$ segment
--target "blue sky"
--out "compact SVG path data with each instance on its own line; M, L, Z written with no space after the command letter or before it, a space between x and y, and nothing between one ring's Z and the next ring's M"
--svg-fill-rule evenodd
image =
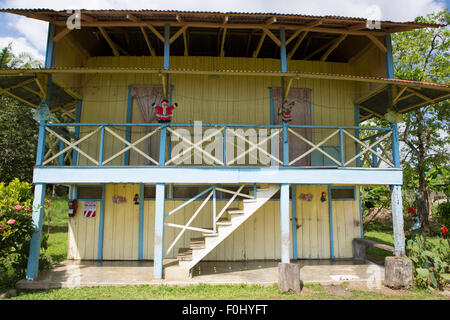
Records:
M374 12L374 7L381 15L380 20L403 21L412 21L416 16L423 15L450 7L450 0L318 0L258 0L229 0L225 1L221 0L127 0L123 1L113 0L79 0L75 1L63 0L56 1L52 0L0 0L0 8L48 8L57 10L72 9L156 9L161 10L165 9L178 10L237 12L260 12L293 13L315 15L334 15L367 18ZM0 13L0 49L12 41L14 53L26 52L38 59L43 60L45 50L48 24L43 22L10 14Z

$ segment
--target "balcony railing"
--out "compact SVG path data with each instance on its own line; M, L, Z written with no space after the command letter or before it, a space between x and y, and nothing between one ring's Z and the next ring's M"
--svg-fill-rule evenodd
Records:
M41 123L37 162L38 166L208 166L220 167L241 166L263 167L268 166L299 167L344 167L389 168L398 167L398 140L395 125L391 128L373 127L293 125L286 123L279 125L211 124L189 123L185 124L173 123L162 124L153 123Z

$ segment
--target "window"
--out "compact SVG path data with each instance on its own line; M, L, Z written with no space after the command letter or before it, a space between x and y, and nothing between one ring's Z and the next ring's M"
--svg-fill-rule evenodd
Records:
M103 198L103 187L101 186L78 186L77 189L77 199L96 200L102 200Z
M331 187L331 200L356 200L355 191L355 187Z

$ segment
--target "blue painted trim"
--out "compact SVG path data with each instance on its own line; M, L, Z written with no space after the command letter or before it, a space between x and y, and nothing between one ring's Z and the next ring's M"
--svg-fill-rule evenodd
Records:
M45 200L46 184L35 184L33 206L33 215L32 213L33 221L34 231L31 238L28 258L26 280L34 280L38 276L39 266L39 260L41 244L42 229L44 212Z
M361 238L364 238L363 220L363 211L362 207L361 192L361 188L362 187L358 186L359 196L359 202L360 218L361 234Z
M354 197L352 198L347 198L331 199L333 201L355 201L356 199L356 190L355 186L331 186L330 188L330 192L329 197L331 198L331 190L338 189L353 189L354 195Z
M77 103L76 113L76 117L75 121L76 123L80 123L81 119L82 109L82 100L79 100ZM77 150L73 150L73 155L72 153L73 161L73 165L76 166L78 162L78 154ZM74 134L76 139L79 139L80 133L80 127L76 125Z
M270 96L270 125L274 125L275 124L274 113L274 105L273 92L273 88L271 87L269 88Z
M138 247L138 259L141 260L143 259L143 242L144 222L144 189L145 185L144 184L140 184L139 211L139 226Z
M46 134L45 125L45 121L40 121L38 137L37 151L36 156L36 165L38 166L42 165L45 149L45 138Z
M330 243L330 255L331 259L334 259L334 244L333 225L333 213L332 208L331 191L331 187L332 186L328 185L328 195L329 223Z
M170 68L170 41L169 43L170 37L170 26L171 25L168 24L164 25L164 36L165 40L164 45L164 69L166 69L166 70Z
M376 168L378 163L378 156L376 156L376 155L372 153L372 167ZM376 145L372 147L372 150L376 152L377 152L377 147ZM373 144L375 142L375 138L373 137L369 140L371 140L371 144Z
M100 213L99 220L98 241L98 245L97 256L98 260L102 260L103 256L103 248L104 228L104 215L105 209L104 211L105 203L105 185L102 185L102 198L100 201Z
M289 209L289 184L281 184L280 193L280 220L281 238L280 236L281 244L281 263L290 263L290 247L289 243L290 239L289 234L289 226L290 222L289 217L290 216Z
M395 74L394 67L392 49L392 44L391 37L390 35L386 35L385 38L385 43L387 51L386 52L386 72L387 78L395 78Z
M59 165L62 166L64 165L64 153L59 156ZM63 150L65 145L65 143L61 140L60 139L59 146L59 152Z
M393 163L396 169L397 168L401 168L400 157L399 142L398 127L397 123L393 123L392 126L392 141Z
M280 29L280 42L281 40L280 52L281 72L287 72L287 65L286 46L286 38L285 29L286 28L282 27Z
M102 126L101 129L100 143L99 150L99 156L98 165L101 166L102 166L103 162L104 150L104 146L105 130L105 126Z
M292 231L293 251L293 259L297 260L298 258L297 243L297 217L296 196L296 185L294 184L292 185L291 186L291 193L292 217L292 221L291 223L292 227Z
M132 92L132 86L128 86L127 110L126 113L126 123L129 124L131 123L133 99L131 92ZM125 140L129 142L131 141L131 126L126 126ZM126 150L124 157L124 165L129 165L130 150ZM127 147L126 143L123 147Z
M156 186L156 192L155 215L154 254L154 279L163 279L163 267L164 249L163 251L164 243L164 228L165 196L165 183L157 183Z

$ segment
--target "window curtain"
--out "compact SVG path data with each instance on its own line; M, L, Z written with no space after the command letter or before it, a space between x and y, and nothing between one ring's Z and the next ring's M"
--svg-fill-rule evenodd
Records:
M291 111L292 119L288 124L295 125L311 125L311 89L299 88L291 88L288 97L288 101L295 103ZM301 154L302 154L311 148L307 144L291 134L289 134L289 157L290 161L296 158ZM274 124L278 125L282 124L282 117L278 114L279 108L282 102L282 95L280 87L274 87L272 90L274 106ZM311 166L311 159L310 154L292 164L292 166ZM311 129L307 128L295 128L294 131L311 141ZM279 144L280 152L279 150L280 159L283 159L282 150L283 148L282 135L281 133Z
M160 104L163 97L163 87L158 85L152 86L144 85L146 86L132 86L131 90L131 94L136 103L142 117L145 123L156 123L156 111L152 105L153 103ZM159 155L159 149L160 133L158 132L142 142L143 146L143 152L147 154L155 160L158 161ZM144 127L142 137L156 128L154 127ZM154 163L144 157L144 165L154 165Z

